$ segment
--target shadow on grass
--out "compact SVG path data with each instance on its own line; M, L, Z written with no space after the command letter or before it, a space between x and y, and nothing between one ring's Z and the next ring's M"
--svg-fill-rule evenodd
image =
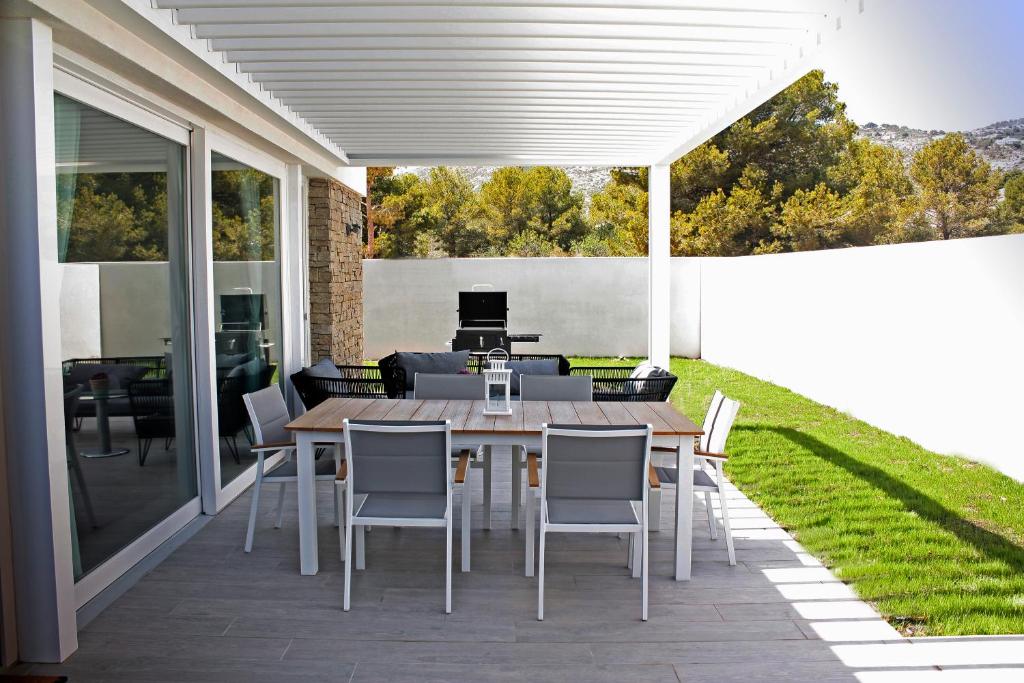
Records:
M982 527L954 512L939 502L878 467L860 461L810 435L791 428L777 427L736 427L737 430L775 433L807 452L841 468L891 497L898 500L909 510L953 534L962 541L972 546L988 559L1004 563L1018 573L1024 572L1024 548Z

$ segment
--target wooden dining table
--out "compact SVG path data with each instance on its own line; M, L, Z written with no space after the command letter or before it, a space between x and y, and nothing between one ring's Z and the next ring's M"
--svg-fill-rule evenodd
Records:
M704 432L687 417L668 402L588 402L532 401L514 402L511 415L484 415L484 401L330 398L285 426L295 437L297 454L300 554L300 570L302 575L315 575L318 571L317 517L314 472L314 446L344 443L344 419L381 420L448 420L451 424L453 446L484 447L485 457L490 457L494 447L510 446L513 453L520 447L540 451L542 424L624 425L633 426L650 424L653 429L653 446L673 448L679 472L692 471L696 438ZM681 476L677 488L674 532L675 580L689 580L691 569L692 528L692 477ZM518 496L513 497L514 504L518 506ZM515 510L512 519L519 518Z

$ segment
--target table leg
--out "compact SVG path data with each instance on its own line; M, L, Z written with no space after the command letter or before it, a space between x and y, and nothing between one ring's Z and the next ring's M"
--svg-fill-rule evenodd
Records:
M680 437L677 449L678 482L676 492L675 539L675 577L676 581L689 580L691 576L692 529L693 513L693 473L695 440L691 437Z
M305 432L297 432L296 436L297 454L297 486L299 519L300 569L302 575L314 575L318 573L318 551L317 528L315 472L313 440L314 434Z
M483 446L484 468L483 486L484 508L483 529L491 530L492 485L492 446Z

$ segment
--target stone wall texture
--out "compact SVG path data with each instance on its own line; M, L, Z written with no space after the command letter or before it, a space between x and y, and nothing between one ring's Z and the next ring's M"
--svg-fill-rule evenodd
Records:
M363 359L363 284L362 255L363 199L359 194L340 183L328 179L310 178L308 194L309 275L311 359L315 362L326 356L338 364L361 364Z

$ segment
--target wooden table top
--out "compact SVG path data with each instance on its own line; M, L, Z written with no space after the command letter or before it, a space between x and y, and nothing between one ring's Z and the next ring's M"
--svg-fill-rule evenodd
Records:
M450 420L454 433L540 434L542 424L634 425L651 424L655 435L668 436L697 436L704 433L692 421L667 402L572 402L538 401L514 402L512 416L483 415L484 401L330 398L285 426L291 431L342 432L344 419L387 420Z

